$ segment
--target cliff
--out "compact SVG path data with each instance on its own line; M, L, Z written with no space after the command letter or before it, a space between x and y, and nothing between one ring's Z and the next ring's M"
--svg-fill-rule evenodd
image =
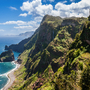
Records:
M76 74L78 73L73 70L81 70L82 68L82 62L80 62L80 65L76 63L75 65L79 67L72 66L73 64L73 59L76 58L77 58L79 54L77 53L76 56L72 57L73 53L80 52L76 50L75 52L73 51L77 48L73 46L77 46L76 42L77 40L81 35L81 32L78 37L77 34L79 31L82 32L82 30L84 23L87 19L85 18L74 18L63 19L59 17L57 17L46 15L43 19L38 29L37 33L34 33L34 34L26 44L24 44L24 50L21 54L18 59L18 62L21 63L21 67L15 72L16 78L15 82L14 83L10 89L13 90L38 90L61 90L73 90L78 88L79 87L76 86L80 84L75 85L76 79L78 83L79 82L78 79L79 78L75 79ZM86 49L82 48L83 51ZM83 43L81 46L84 45ZM75 41L74 39L75 37ZM82 53L81 51L80 53ZM79 73L78 75L80 75ZM77 89L79 90L81 89ZM83 41L84 43L84 40ZM79 42L80 44L80 41ZM75 61L76 59L74 60Z
M1 52L0 58L0 62L9 62L14 61L14 55L12 51L13 50L9 50L7 51L6 51L2 53Z
M61 89L66 90L66 89L69 90L90 90L90 77L89 79L90 75L89 76L90 72L90 27L89 29L90 25L90 21L86 21L83 26L83 29L78 33L76 35L74 40L70 46L66 56L65 63L63 67L60 67L56 73L57 76L58 74L56 81L53 79L53 80L55 83L55 89L59 90L63 90Z

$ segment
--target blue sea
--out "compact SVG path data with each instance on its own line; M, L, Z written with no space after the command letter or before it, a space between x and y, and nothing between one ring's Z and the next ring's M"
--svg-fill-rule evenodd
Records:
M0 89L1 89L7 84L8 80L7 75L6 77L6 73L15 68L16 66L17 65L12 62L1 62L0 65ZM9 37L11 36L8 37L0 37L0 55L4 50L5 52L4 48L5 50L5 45L17 44L18 43L26 37L14 36ZM17 61L17 58L20 53L16 52L14 52L15 61L16 59Z

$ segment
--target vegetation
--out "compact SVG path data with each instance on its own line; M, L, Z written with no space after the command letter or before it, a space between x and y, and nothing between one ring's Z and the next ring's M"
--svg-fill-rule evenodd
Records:
M0 62L9 62L14 61L14 54L12 50L7 50L9 51L6 51L2 53L1 52L0 58Z
M85 83L85 80L88 80L83 76L85 75L86 76L88 72L87 71L88 64L90 60L90 53L89 47L90 49L89 42L89 32L90 34L89 27L89 21L88 21L84 24L84 22L88 19L84 18L73 18L63 19L59 17L55 17L47 15L43 18L43 19L40 26L37 31L25 45L24 43L24 50L19 57L19 61L20 59L22 62L20 68L15 72L16 78L15 82L14 83L10 89L13 90L80 90L87 85L87 87L89 83ZM84 86L83 87L84 84L83 83L87 84ZM87 30L88 32L85 31Z
M86 67L81 76L81 81L80 82L82 89L83 90L90 90L90 66L88 64L87 69Z

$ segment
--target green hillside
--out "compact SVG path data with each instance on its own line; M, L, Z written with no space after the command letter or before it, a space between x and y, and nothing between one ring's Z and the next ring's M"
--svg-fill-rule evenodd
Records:
M11 88L9 89L12 90L76 90L80 90L82 86L83 87L82 83L85 79L83 75L83 73L87 73L88 69L87 69L89 61L89 56L90 58L89 51L89 45L88 43L89 37L89 33L86 32L86 30L89 30L89 20L88 22L86 18L71 18L63 19L59 17L57 17L46 15L43 19L39 28L38 29L37 33L34 33L34 34L26 44L24 44L24 50L19 57L18 60L22 62L20 68L16 71L15 72L16 79ZM87 21L85 25L84 25L85 21ZM88 33L88 36L86 37L86 36ZM85 37L87 38L84 39L83 39ZM81 74L82 72L82 76Z

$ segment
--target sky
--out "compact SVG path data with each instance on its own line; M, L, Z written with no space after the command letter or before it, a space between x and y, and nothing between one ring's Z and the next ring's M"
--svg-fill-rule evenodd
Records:
M46 14L55 16L59 16L62 17L62 18L75 16L76 17L88 17L89 15L90 4L90 0L0 0L0 36L11 35L19 35L20 33L24 33L30 31L35 31L39 26L42 19Z

